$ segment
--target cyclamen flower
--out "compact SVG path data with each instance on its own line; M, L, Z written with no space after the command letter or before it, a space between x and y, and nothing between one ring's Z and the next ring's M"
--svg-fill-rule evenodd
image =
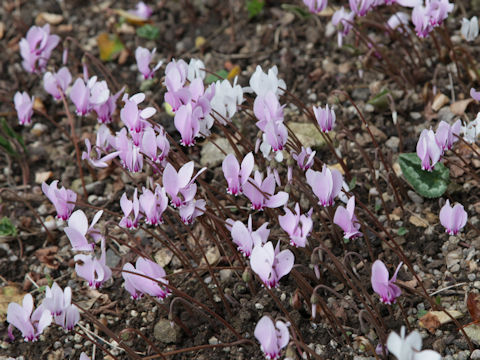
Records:
M82 152L82 157L81 155L82 160L87 160L91 165L95 167L102 168L108 167L108 163L107 162L118 156L120 152L118 151L111 153L108 154L102 157L100 152L101 152L100 148L96 147L96 152L97 154L96 159L91 157L92 153L92 149L90 141L87 137L85 140L86 152Z
M224 80L219 80L214 83L215 89L215 94L210 102L212 112L207 115L207 118L210 117L217 119L222 125L226 125L229 120L234 116L237 110L237 106L241 104L244 100L242 87L237 84L237 76L235 78L232 85L230 81L226 79Z
M314 163L314 159L316 152L317 151L311 151L313 150L309 147L305 148L302 146L301 150L298 154L293 151L291 153L292 158L297 161L298 166L304 171L309 169Z
M399 33L403 33L405 29L408 31L407 27L410 20L410 15L404 12L397 12L390 17L387 22L387 26L391 29L394 30L398 28Z
M253 154L250 152L243 158L241 166L240 166L234 154L228 154L224 159L222 163L222 167L223 173L228 185L227 189L227 193L237 196L237 195L242 193L243 189L243 185L247 182L253 169L254 165L254 161Z
M449 0L427 0L426 4L427 8L428 15L430 16L430 21L433 26L439 26L447 18L449 13L453 11L454 7L454 4L449 3Z
M140 195L139 200L140 207L145 215L145 222L150 225L157 225L163 223L162 213L167 209L168 203L168 198L166 194L165 189L161 187L157 184L154 192L148 189L143 188L142 195Z
M401 289L395 284L398 272L403 264L402 262L398 265L396 270L394 274L390 280L389 278L389 274L387 269L384 263L380 260L376 260L372 265L371 280L372 287L375 292L380 296L380 300L382 303L390 305L396 302L396 300L401 294Z
M268 70L268 74L263 71L260 65L257 65L255 72L252 75L249 81L250 88L258 96L263 96L270 92L274 93L277 96L283 94L284 90L286 90L286 84L284 80L278 78L278 68L274 66Z
M178 207L185 204L189 201L192 200L196 192L196 186L194 183L195 180L206 168L199 170L196 175L192 178L194 167L194 162L190 161L181 167L177 173L176 169L168 162L163 173L163 185L166 192L170 197L174 207ZM179 193L182 195L183 199L179 197Z
M463 133L463 137L465 141L471 144L475 142L480 134L480 113L479 113L474 121L469 122L469 123L464 126L461 127L461 132Z
M23 58L22 65L26 71L31 73L36 72L40 72L44 70L54 48L58 45L60 38L58 35L50 35L50 27L48 23L42 27L32 26L26 34L26 38L22 38L19 44L21 57Z
M365 16L369 11L373 9L373 8L376 4L376 0L349 0L349 4L352 11L357 15L361 17Z
M289 197L288 193L281 191L274 195L275 189L275 178L273 174L268 175L264 180L260 171L256 171L253 179L250 178L243 186L243 193L252 203L252 209L257 210L262 210L266 207L271 208L279 207L285 205Z
M165 94L165 102L169 104L172 108L172 112L176 112L181 105L186 104L190 101L190 93L188 89L183 87L187 79L188 66L184 60L179 60L178 62L173 59L166 67L165 72L165 84L168 91Z
M283 122L284 115L283 110L284 106L281 106L276 96L273 92L270 91L265 94L257 96L254 102L254 106L253 107L254 113L258 120L256 124L259 129L265 132L265 129L268 123L273 122Z
M312 207L306 215L300 213L300 207L299 203L296 203L295 208L295 214L285 206L284 210L286 214L278 217L279 223L282 228L290 237L290 244L296 247L306 247L307 239L313 227L313 222L311 218L313 210Z
M336 117L335 113L333 109L329 109L328 104L327 104L325 108L325 109L318 107L317 108L313 107L314 114L316 119L319 126L322 131L323 132L327 133L332 130L335 123Z
M334 169L330 169L324 164L321 172L315 171L309 168L306 173L306 178L307 182L312 189L312 190L319 200L318 204L322 206L332 206L334 203L334 198L339 194L342 187L343 179L342 175L338 170Z
M439 125L435 134L435 138L438 145L443 151L446 149L450 150L455 142L458 141L458 137L460 133L461 127L461 121L457 120L451 127L448 123L442 120Z
M70 91L70 98L76 107L77 115L84 116L91 111L94 106L99 106L104 104L108 101L110 94L107 83L104 81L97 81L97 77L95 75L86 82L82 78L77 78Z
M341 47L343 42L343 37L347 35L353 27L352 23L355 17L355 13L353 11L347 12L343 6L333 14L332 19L332 24L337 27L338 31L338 46Z
M326 7L328 3L328 0L303 0L303 3L308 7L310 12L314 14L316 14L324 10Z
M265 355L266 359L278 359L283 348L289 344L289 336L288 325L281 321L276 321L274 325L273 321L267 316L263 316L257 324L254 333L256 339L260 342L261 348Z
M187 74L187 80L191 82L196 79L204 80L206 75L205 69L205 65L202 61L198 59L192 58L189 63L188 65Z
M151 70L150 68L150 63L152 58L156 51L155 47L151 52L147 49L142 47L138 47L135 52L135 56L137 64L139 70L143 75L145 79L153 78L155 72L160 68L163 63L164 62L160 60Z
M114 95L110 95L105 103L98 105L94 105L93 108L97 115L97 119L99 123L104 124L108 124L113 121L112 116L115 112L116 108L116 103L118 99L123 92L125 88L125 86Z
M137 299L141 297L145 294L156 297L162 300L167 297L170 293L169 289L160 284L168 284L168 280L165 279L166 273L162 267L156 263L146 258L140 257L137 259L135 268L131 263L126 263L123 267L122 276L125 281L125 288L131 295L133 299ZM141 275L145 275L158 281L151 280Z
M202 114L201 109L197 106L194 110L191 103L186 104L188 105L183 105L178 108L175 114L174 123L176 128L180 133L182 138L180 142L182 146L193 146L195 143L195 139L199 134L200 125L199 121Z
M197 217L203 215L206 209L206 204L205 200L201 199L197 200L193 199L187 202L179 207L179 214L184 224L188 225L192 224Z
M142 142L141 147L142 151L152 162L156 163L160 163L164 161L168 155L170 149L170 145L168 140L164 129L160 127L156 129L158 132L158 136L155 132L154 128L150 127L147 127L144 132L142 138ZM160 153L157 152L160 150Z
M121 198L120 203L121 209L124 214L118 226L129 229L134 229L138 227L138 223L140 212L139 214L140 209L140 205L137 193L137 189L135 188L132 201L128 199L126 193L123 194Z
M424 129L421 133L419 140L417 144L416 151L418 156L421 160L421 164L422 170L431 171L434 169L435 165L439 160L442 154L442 150L437 143L433 130Z
M14 103L20 125L29 125L31 122L31 118L33 114L34 97L32 95L31 99L26 92L21 93L17 91L14 96Z
M467 212L464 209L463 205L457 204L451 208L449 200L447 200L445 204L440 211L439 216L441 224L445 227L447 233L451 235L456 235L466 224L468 216Z
M274 250L272 242L267 242L266 244L256 243L253 249L250 258L250 265L252 270L256 273L267 288L273 288L277 286L281 278L289 273L293 267L295 258L293 253L287 249L280 252L280 242L278 242Z
M127 136L127 132L125 128L122 128L120 132L117 133L112 142L112 144L119 153L118 155L121 161L123 167L127 169L132 172L138 172L142 170L143 166L143 156L141 153L141 148L135 144L133 140Z
M470 95L474 100L479 101L480 101L480 91L476 91L475 88L471 88L470 91Z
M342 206L339 206L336 211L334 217L334 223L340 226L344 232L344 239L350 239L355 238L361 236L362 234L359 230L360 226L354 213L355 205L355 198L353 195L348 201L346 209Z
M80 356L79 360L91 360L90 356L89 358L88 355L84 352L83 351L80 355Z
M62 98L62 94L65 94L68 87L72 81L72 77L67 67L62 67L57 73L46 72L43 77L44 88L46 92L53 96L55 100L59 100Z
M77 210L72 214L68 220L68 226L64 228L65 233L69 239L71 244L74 251L93 251L95 244L93 243L89 243L85 235L91 236L94 240L96 242L100 241L103 237L98 230L93 227L98 221L103 213L103 210L98 211L95 215L89 227L88 220L85 214L82 210Z
M45 298L42 303L42 307L50 311L57 325L61 326L67 330L72 330L73 328L80 319L79 309L76 306L71 304L71 297L72 295L70 287L66 287L64 292L57 283L54 283L51 289L47 285Z
M397 333L393 332L389 334L386 345L389 351L399 360L441 360L441 355L435 351L431 350L426 350L420 351L422 347L422 336L416 331L412 331L405 339L405 326L401 327L400 337Z
M54 180L49 186L44 181L42 184L42 191L54 205L57 212L57 217L63 220L67 220L75 207L75 203L77 195L74 191L67 189L63 187L59 189L57 188L58 180Z
M142 1L138 2L135 9L133 10L129 10L128 12L142 19L146 20L151 16L153 11L152 11L151 7L146 4Z
M106 240L102 239L101 244L101 255L99 259L91 255L78 254L74 256L75 263L75 270L78 276L84 278L88 283L91 288L98 288L111 277L112 273L111 269L106 265L105 241Z
M474 15L470 20L463 18L462 20L461 33L468 42L474 41L477 36L478 36L479 32L479 27L478 18Z
M237 249L246 257L249 258L253 249L254 245L259 244L264 244L266 243L270 233L270 229L267 229L268 223L262 224L257 230L253 231L252 226L252 219L250 214L249 216L248 223L246 227L241 221L227 221L227 226L231 226L231 229L230 229L233 242L237 245Z
M425 6L419 5L413 8L411 20L414 25L417 36L421 38L425 38L433 29L433 25L431 21L429 15L428 10Z
M31 294L26 294L23 299L22 306L17 303L13 302L8 305L7 312L7 320L10 324L8 328L9 337L13 339L12 328L13 326L21 331L25 341L36 341L45 328L51 324L52 318L50 311L40 306L32 314L33 308L33 298Z

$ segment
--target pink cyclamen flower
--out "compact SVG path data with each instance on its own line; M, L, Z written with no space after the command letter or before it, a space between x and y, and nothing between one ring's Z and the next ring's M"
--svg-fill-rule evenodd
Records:
M190 100L190 93L188 88L184 88L185 83L187 79L188 67L187 63L183 60L175 61L174 59L166 66L165 73L165 84L168 91L165 94L165 102L169 104L172 108L172 112L176 112L181 105L187 104Z
M74 83L71 89L69 94L70 98L76 107L76 111L77 115L82 116L86 115L90 110L90 105L89 100L90 94L90 90L83 79L77 78Z
M311 186L312 190L319 200L318 204L322 206L330 206L334 204L334 199L340 192L342 187L343 179L342 175L338 170L334 169L330 169L324 164L321 172L315 171L311 169L307 169L306 175L307 183Z
M162 215L166 209L168 205L168 198L166 194L165 189L161 187L157 184L154 192L148 189L143 188L143 192L139 199L140 208L143 212L145 216L145 222L150 225L155 225L162 224L163 220Z
M149 18L152 14L152 8L146 4L142 1L138 2L135 9L127 11L130 13L140 18L145 20Z
M354 213L355 205L355 198L353 195L348 201L346 209L342 206L339 206L336 211L334 217L334 223L338 225L343 229L344 233L344 239L350 239L355 238L361 236L362 234L359 230L360 226Z
M102 157L101 156L101 149L98 147L96 147L96 159L91 157L92 149L92 147L89 139L87 137L85 140L86 152L82 152L82 157L81 155L82 160L87 160L91 165L95 167L102 168L108 167L109 164L107 162L113 159L118 156L120 152L118 151L108 154Z
M112 273L111 269L106 265L105 241L103 238L101 241L101 254L100 258L97 258L92 255L79 254L74 256L75 263L75 270L78 276L86 280L91 288L98 288L111 277Z
M464 209L463 205L457 204L451 208L449 200L447 200L445 204L440 211L439 216L441 224L445 227L447 233L451 235L456 235L466 224L468 216L467 212Z
M21 57L23 58L22 65L27 72L35 72L44 71L44 70L53 50L58 44L60 40L60 37L56 35L50 35L50 27L48 23L42 27L32 26L26 34L26 38L22 38L19 44Z
M326 109L319 107L313 107L314 114L321 131L327 133L332 130L335 123L336 117L335 113L333 109L329 109L328 104L327 104L325 108Z
M434 169L435 165L439 160L442 154L442 150L437 143L433 130L424 129L421 133L419 140L417 144L416 151L418 156L421 160L421 164L422 170L431 171Z
M283 110L284 106L280 105L276 94L269 90L266 94L257 96L254 102L254 113L258 120L256 124L259 129L265 132L267 124L274 122L283 122L284 115Z
M99 231L93 227L98 221L103 213L103 210L98 211L95 215L89 227L88 220L85 214L82 210L78 210L73 212L68 220L68 226L64 228L64 230L71 243L72 247L74 251L93 251L95 244L93 243L89 243L86 237L88 235L92 237L96 243L103 238Z
M125 89L125 86L114 95L110 95L108 99L105 103L93 106L93 108L97 114L97 118L98 122L104 124L108 124L113 121L112 117L115 112L116 108L116 103L118 99Z
M316 151L311 151L313 150L309 147L305 148L302 146L300 153L295 153L297 152L291 151L291 155L293 159L297 161L298 166L304 171L309 169L313 164Z
M125 288L131 295L133 299L137 299L146 294L162 299L166 298L170 293L169 289L161 284L168 284L168 280L165 279L166 273L162 266L146 258L140 257L137 259L135 268L131 263L126 263L123 267L122 276L125 281ZM152 280L144 276L147 276L156 280Z
M260 342L261 348L265 355L266 359L270 359L274 360L279 358L281 351L289 342L288 322L287 324L281 321L276 321L275 325L269 316L263 316L257 324L254 333L256 339Z
M458 137L460 133L461 127L461 122L459 118L451 127L448 123L442 120L439 125L435 134L435 138L439 147L444 151L446 149L450 150L455 142L458 141Z
M241 166L240 166L234 154L228 154L224 159L222 163L222 167L223 173L228 185L227 189L227 193L237 196L243 192L243 186L248 180L253 170L254 165L254 161L253 154L250 152L243 158Z
M199 136L200 124L200 119L202 115L202 111L200 107L192 107L192 103L188 103L188 104L180 106L175 113L174 122L175 127L179 131L182 138L180 142L182 146L193 146L195 143L195 138Z
M374 8L376 4L376 0L349 0L349 4L352 11L357 15L361 17L365 16L368 12Z
M328 3L328 0L303 0L303 2L308 8L311 13L316 14L324 10L326 7Z
M295 212L293 212L289 209L285 207L284 209L286 214L278 217L279 223L282 228L290 237L290 244L296 247L305 247L307 242L307 238L312 230L313 224L311 217L313 211L312 207L306 215L300 213L300 207L299 203L296 203L295 208Z
M475 88L471 88L470 91L470 95L474 100L479 101L480 101L480 91L476 91L476 89Z
M277 286L281 278L289 273L293 267L295 258L293 253L287 249L280 252L280 242L278 242L274 250L272 242L268 241L266 244L256 243L253 249L250 258L250 265L252 270L256 273L267 288L273 288Z
M150 70L150 63L156 51L155 47L151 52L147 49L142 47L138 47L135 52L135 56L137 64L139 70L143 75L145 79L153 78L155 72L160 68L164 61L160 61Z
M120 205L124 214L118 226L129 229L134 229L138 227L138 222L140 214L140 205L137 193L137 189L135 189L132 200L128 200L126 193L123 194L120 200Z
M206 209L206 203L204 199L194 200L196 199L191 199L184 204L179 207L179 214L184 224L188 225L192 224L197 217L203 215Z
M422 345L422 336L417 331L413 331L405 338L405 327L402 325L400 337L396 332L391 332L388 337L386 345L389 351L399 360L439 360L442 358L440 354L432 350L425 350L421 351Z
M51 288L47 286L45 298L42 303L43 308L48 309L54 318L56 324L68 330L72 330L73 328L80 319L79 309L71 303L72 292L70 287L66 287L64 291L55 282Z
M55 100L59 100L62 98L62 94L65 94L67 89L70 84L72 80L71 74L67 67L63 67L56 72L57 73L46 72L43 77L43 83L45 91L54 97Z
M58 180L55 180L49 185L42 183L42 191L54 205L57 212L57 217L63 220L67 220L70 216L72 212L75 207L75 203L77 195L74 191L64 188L66 187L57 188Z
M347 35L353 27L352 23L355 17L355 13L353 11L347 12L343 6L333 14L332 19L332 24L337 27L338 31L338 46L341 47L343 42L343 37Z
M381 260L377 260L372 264L371 278L371 282L373 290L380 296L380 302L390 305L396 302L396 300L401 294L401 289L395 284L398 272L403 264L402 262L398 265L396 270L394 274L390 280L388 270L385 265Z
M151 161L155 163L159 163L163 162L168 155L170 149L170 145L168 140L164 129L160 127L157 128L158 136L153 127L148 127L144 130L141 147L142 151Z
M80 356L79 360L91 360L90 356L89 358L88 355L84 352L83 351L80 355Z
M14 103L20 125L29 125L31 122L31 118L33 114L34 97L32 95L31 99L26 92L21 93L17 91L14 96Z
M8 331L11 338L13 338L12 329L12 325L21 331L25 341L36 341L45 328L51 324L52 318L50 311L40 306L32 314L33 308L33 298L31 294L26 294L23 299L22 306L17 303L13 302L8 305L7 314L7 320L10 324Z
M282 206L286 204L289 196L288 193L281 191L274 195L275 189L275 179L274 174L270 174L263 180L263 176L259 171L255 171L254 179L250 179L243 185L243 193L252 203L252 209L257 210L262 210L266 207L270 208L274 208Z
M270 229L267 228L268 224L269 223L265 223L258 228L257 230L253 231L252 226L252 219L250 214L248 221L247 227L240 221L234 221L236 222L228 221L227 226L231 225L231 229L230 229L233 242L237 245L237 249L242 253L248 258L250 257L253 248L255 244L264 244L266 243L270 233Z
M433 30L433 26L431 20L428 10L425 6L420 4L415 6L412 12L411 20L415 27L416 32L418 37L423 38L427 37L429 33Z
M184 204L193 198L196 192L196 186L194 183L195 179L207 168L202 168L196 175L192 177L194 168L194 162L190 161L181 167L177 173L176 169L168 162L163 173L163 185L167 194L170 196L173 206L178 207ZM183 197L178 197L180 193Z
M426 3L427 8L427 12L430 17L430 23L434 26L439 26L447 18L449 13L453 11L454 7L454 4L449 3L449 0L428 0Z

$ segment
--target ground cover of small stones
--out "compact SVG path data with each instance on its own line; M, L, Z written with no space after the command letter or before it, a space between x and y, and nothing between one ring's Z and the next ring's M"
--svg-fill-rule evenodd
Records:
M362 79L358 74L363 62L336 47L336 34L327 17L303 18L269 0L260 16L249 20L244 1L158 1L151 4L155 11L151 21L160 31L159 39L152 41L136 36L135 27L126 23L119 25L119 18L111 9L130 9L135 4L125 1L16 1L4 0L0 7L0 113L13 125L17 123L12 101L15 90L27 91L40 97L46 112L66 126L67 122L62 108L52 102L42 89L39 79L26 74L21 67L18 43L31 25L50 21L54 32L65 38L70 35L87 51L98 57L97 37L100 33L116 31L125 45L125 51L106 65L120 84L126 84L133 94L141 85L133 53L138 45L156 49L160 59L201 57L208 68L215 71L237 65L241 68L240 81L244 86L257 65L267 68L276 64L289 90L308 104L317 105L336 102L330 91L340 89L348 92L372 124L371 130L392 164L396 163L398 152L413 152L419 134L427 122L450 121L456 117L454 103L469 96L456 87L453 100L445 65L439 62L431 64L431 73L437 71L436 88L446 96L441 102L433 104L422 97L423 83L407 92L379 72L365 70ZM16 301L29 291L38 296L34 286L45 286L50 278L72 288L77 301L87 308L114 331L133 326L146 334L163 350L168 351L197 345L218 343L224 334L222 328L213 329L210 323L184 309L179 309L177 314L194 332L192 338L170 326L165 309L149 299L133 302L123 288L118 275L99 291L89 289L74 273L71 247L62 230L52 230L55 239L48 239L29 207L33 207L44 220L53 221L54 209L41 192L40 182L58 179L79 192L80 186L73 147L62 134L44 119L35 116L32 128L14 127L24 138L28 153L26 159L30 172L27 184L23 184L22 172L18 163L0 154L0 187L13 191L0 193L0 217L7 216L18 229L18 236L0 237L0 356L49 359L78 358L81 351L91 349L92 344L79 337L52 327L34 344L8 341L5 313L8 302ZM434 294L445 308L456 314L461 325L471 322L466 303L466 295L480 289L478 266L480 239L477 230L480 207L479 184L460 168L450 164L452 180L447 194L466 206L470 224L459 236L449 237L438 222L439 205L437 200L425 200L403 183L404 212L395 207L391 215L395 227L405 229L397 238L428 291ZM428 305L412 292L405 291L404 303L410 323L425 335L424 348L433 348L447 359L480 359L479 350L471 354L466 341L451 321L428 321ZM307 343L325 359L356 359L371 358L356 341L352 348L332 336L333 332L321 322L311 324L309 314L302 309L290 311ZM230 289L238 303L234 318L228 319L237 330L252 337L253 325L258 319L258 310L275 310L274 305L263 291L252 297L232 270L222 270L219 275L222 285ZM88 202L119 212L119 200L128 180L118 168L107 172L87 175ZM379 194L372 191L364 175L368 172L361 155L352 144L338 136L337 141L358 180L356 186L363 187L368 204L379 204L380 195L392 200L392 193ZM262 359L259 346L240 346L177 355L174 359ZM374 157L374 149L350 102L339 96L340 104L336 108L337 115L356 136L356 141ZM213 180L220 184L222 180L220 165L222 157L207 140L188 154L191 159L214 170ZM318 157L331 158L319 139L311 138L312 131L294 107L286 107L286 116L295 133L318 150ZM155 259L170 272L181 269L180 261L139 231L138 241L155 254ZM367 103L387 85L395 99L402 142L396 127L392 126L391 112ZM106 263L113 268L136 258L121 246L109 245ZM455 43L463 42L458 31L463 13L457 8L447 22ZM291 281L285 281L277 292L286 307L296 289ZM78 128L80 137L94 139L95 119L85 119ZM176 286L186 288L190 294L201 294L199 285L189 281L188 275L176 277ZM163 95L158 82L144 92L149 100L162 105ZM162 111L158 120L172 135L174 131L172 118ZM342 321L356 317L344 303L335 312ZM479 1L464 1L468 18L480 10ZM408 287L416 288L414 278L401 272L398 280ZM480 168L480 162L465 149L459 149L475 169ZM474 118L479 106L471 103L460 116ZM70 59L80 69L82 52L78 49L71 52ZM127 337L127 343L140 351L146 351L146 345ZM469 333L476 347L480 345L480 333ZM387 261L394 255L386 247L381 254ZM371 242L374 247L382 247L382 242L372 236ZM474 57L480 53L475 42L470 48ZM397 331L403 322L398 321L388 324ZM220 255L213 250L208 254L214 262ZM112 353L126 359L121 351L113 347ZM387 225L387 218L379 212L379 220ZM459 162L457 158L449 157L451 164ZM327 303L336 303L336 298L328 298ZM360 328L350 330L360 336ZM60 15L53 19L44 13ZM91 330L96 331L92 325L82 323ZM205 275L205 282L210 283L212 279ZM108 341L104 334L97 334Z

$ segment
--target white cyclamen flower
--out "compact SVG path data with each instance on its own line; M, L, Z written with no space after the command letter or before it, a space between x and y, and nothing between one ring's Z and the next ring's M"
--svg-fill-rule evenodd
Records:
M475 40L479 33L479 27L478 20L476 16L474 16L469 20L465 18L462 19L461 33L465 38L468 42Z
M399 360L440 360L441 358L440 354L432 350L428 350L420 351L422 347L422 339L420 334L416 331L411 332L406 338L405 335L405 327L402 325L400 337L396 332L390 333L386 344L389 351Z

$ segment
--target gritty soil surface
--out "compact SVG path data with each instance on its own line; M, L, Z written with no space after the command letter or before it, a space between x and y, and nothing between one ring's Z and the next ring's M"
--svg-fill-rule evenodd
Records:
M70 131L64 109L45 93L38 75L27 74L21 67L18 43L32 24L43 24L40 13L45 12L63 16L51 29L65 39L69 36L69 67L80 74L85 50L98 58L96 38L102 32L117 33L127 49L120 56L105 64L89 60L92 74L112 74L109 84L115 92L125 85L130 94L138 93L141 82L133 54L137 46L156 48L159 60L201 58L209 70L230 69L237 64L240 68L239 82L245 87L257 64L266 69L276 65L290 92L309 105L335 104L337 119L348 130L336 134L335 140L350 171L350 178L356 178L355 194L395 236L425 287L447 309L460 311L462 325L471 322L464 300L467 294L480 288L480 280L476 279L480 245L478 232L479 184L471 174L454 164L462 164L459 154L478 175L480 161L464 144L458 144L457 155L447 154L446 165L451 169L451 183L446 197L464 204L469 216L469 224L459 236L449 237L438 221L439 201L421 198L401 177L395 180L403 209L397 203L378 152L352 104L353 100L362 112L389 165L396 171L399 152L413 152L421 130L458 117L474 119L478 105L472 103L462 114L455 114L449 105L468 96L471 83L457 81L451 66L442 62L432 45L426 42L424 51L429 58L428 66L417 69L417 86L393 79L392 75L382 73L373 53L357 57L358 38L351 35L344 40L352 47L338 48L334 29L328 16L304 18L293 10L281 6L279 1L268 1L260 14L249 20L244 1L157 1L150 4L153 8L152 24L161 31L157 40L147 40L136 35L134 26L127 23L119 24L119 17L111 9L131 9L136 4L128 1L22 1L4 0L0 8L0 112L24 139L27 155L20 161L0 153L0 217L8 217L18 230L18 235L0 237L0 355L33 359L78 359L82 350L91 354L92 344L80 336L52 326L34 343L24 343L18 331L14 342L8 341L5 311L9 301L17 301L30 290L39 302L43 296L34 286L45 286L50 279L73 289L74 300L117 334L125 328L137 329L147 336L151 345L129 331L122 334L122 340L143 356L156 353L155 348L165 352L208 344L233 342L237 339L224 325L180 302L175 303L173 313L187 328L171 328L167 320L171 298L161 304L150 298L133 301L122 286L123 280L118 270L124 263L135 261L136 254L120 243L108 243L107 264L114 268L114 277L99 290L92 290L75 275L71 245L62 230L52 230L52 239L47 236L36 216L44 220L56 213L40 189L41 179L58 179L66 186L81 192L73 145L63 133L39 114L34 115L34 122L43 125L29 128L18 127L12 101L15 91L25 91L40 98L46 113ZM222 269L218 278L229 297L230 312L222 306L211 277L206 270L200 275L214 295L213 303L196 278L182 271L182 263L146 232L138 231L129 243L155 256L171 276L170 281L197 300L207 304L228 321L238 333L254 341L250 344L196 350L171 356L175 359L262 359L263 355L253 336L253 328L263 313L275 316L283 314L264 288L248 289L237 270ZM349 301L354 297L329 270L321 275L338 292L348 297L340 300L326 290L323 294L326 303L344 327L348 341L320 315L313 322L308 304L310 299L299 291L294 274L284 278L275 292L307 344L324 359L367 358L373 354L362 345L361 337L369 337L374 330L362 322ZM89 204L120 213L119 200L124 191L131 192L134 185L116 165L104 170L86 169ZM361 254L361 262L352 255L349 262L359 280L369 284L371 261L380 258L392 269L399 259L378 233L362 228L365 236L348 244L348 251ZM469 355L468 343L451 322L434 328L425 338L424 348L434 348L447 358L466 359ZM412 326L418 329L418 318L431 306L419 294L421 289L410 272L400 271L399 282L404 290L402 305ZM148 102L160 110L155 119L178 141L172 118L162 108L164 90L159 76L145 91ZM218 200L227 205L220 163L216 161L202 179L218 190ZM90 322L82 320L82 324L98 336L97 340L120 359L128 358L109 337ZM399 308L378 307L389 329L398 330L405 321ZM86 117L77 123L78 136L95 142L96 119ZM379 105L367 102L384 89L389 89L398 117L398 125L394 125L388 100ZM465 44L458 31L462 10L457 8L446 23L454 42ZM257 129L245 115L236 124L247 138L254 142ZM288 105L285 110L287 123L304 123L308 120L294 105ZM228 250L217 253L212 250L213 263L227 268L234 258ZM164 235L187 252L179 239L183 228L164 227ZM183 150L190 160L201 163L205 141L194 148ZM450 98L438 108L432 107L432 87ZM337 162L327 147L320 147L316 156L327 164ZM333 253L341 259L346 254L346 244L330 244ZM308 255L300 249L294 249L297 264L308 263ZM201 226L192 226L192 233L202 241L205 237ZM277 224L270 236L288 241ZM309 279L314 272L300 267L295 270ZM309 195L297 190L295 196L308 204ZM374 188L372 177L376 170L381 192ZM200 245L208 252L216 246L206 241ZM60 64L61 50L56 50L53 63ZM392 46L380 33L377 42ZM384 197L390 219L386 215L380 196ZM479 49L476 45L469 48L474 58ZM235 217L245 221L247 212L243 211ZM369 168L366 156L373 160L374 172ZM352 99L343 94L332 94L333 90L345 91ZM465 4L468 18L474 10ZM99 359L112 357L97 351ZM247 201L239 200L239 206L248 207ZM395 55L396 48L389 48L389 55ZM168 214L167 224L176 220ZM316 232L322 232L317 218ZM341 1L330 3L337 8ZM301 8L301 1L292 1ZM220 130L213 137L222 137Z

